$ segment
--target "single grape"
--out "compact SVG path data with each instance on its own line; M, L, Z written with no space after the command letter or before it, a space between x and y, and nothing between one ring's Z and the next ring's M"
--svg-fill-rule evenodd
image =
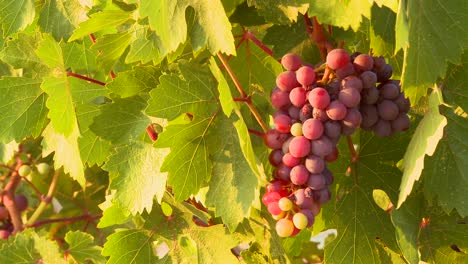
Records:
M391 136L392 132L391 123L388 121L380 119L374 126L373 129L375 133L378 137L387 137Z
M283 133L289 133L292 123L291 119L289 116L282 114L275 116L274 121L275 128L278 132Z
M301 136L303 135L302 128L303 130L303 125L300 123L294 123L291 127L290 131L293 136Z
M289 98L292 104L297 107L301 107L305 104L307 99L306 95L306 91L304 88L300 87L295 87L297 88L292 89L289 95Z
M310 206L308 209L310 209L310 210L314 216L316 216L320 213L321 209L321 205L318 201L314 201Z
M361 101L365 103L370 105L374 104L378 101L379 97L379 92L377 88L375 87L368 89L363 89L362 93L361 94Z
M311 152L315 155L320 157L324 157L332 153L333 149L333 145L329 138L325 136L323 136L316 140L313 140L311 146Z
M306 196L305 189L297 189L294 193L295 204L299 207L302 208L308 208L312 205L313 201L312 197Z
M334 179L334 177L331 171L327 169L326 167L322 173L322 175L324 175L326 183L326 185L331 185L333 183Z
M379 119L377 111L377 108L373 105L362 105L360 108L360 112L362 116L362 118L361 127L368 128L372 127Z
M310 209L301 209L299 212L303 214L307 217L307 223L308 221L307 227L311 227L314 223L315 219L315 217L313 213Z
M351 108L347 110L347 114L343 120L342 121L344 125L353 128L357 128L361 124L362 118L360 111L355 108Z
M311 91L310 92L308 96L308 100L312 107L315 108L322 109L326 109L327 107L330 103L330 98L328 93L325 89L320 87L316 87Z
M313 68L309 66L302 66L302 67L298 69L296 73L297 81L305 87L306 87L314 83L315 81L316 74Z
M283 91L287 92L291 91L294 88L299 86L299 84L296 79L296 73L293 71L286 71L279 74L276 79L276 83L277 87Z
M299 113L299 119L303 122L308 119L311 118L312 118L313 109L311 105L307 103L301 108L301 109Z
M399 95L397 99L394 100L394 102L398 107L400 112L408 113L407 112L409 111L410 107L410 103L409 99L405 98L404 94L403 93Z
M307 156L310 151L311 146L310 142L307 138L303 136L298 136L300 137L294 137L291 141L289 145L289 153L295 157L300 158Z
M290 119L299 120L300 115L299 117L300 109L302 109L294 106L290 106L288 109L287 114L292 118Z
M284 68L289 71L295 71L301 67L302 63L301 58L297 55L293 53L288 53L284 55L281 60L281 63Z
M354 59L353 63L355 68L357 72L361 72L368 71L372 70L374 62L373 57L367 54L360 54Z
M323 204L329 201L331 197L331 193L329 189L327 188L323 188L323 189L316 191L316 198L318 198L314 200L318 201L321 204Z
M44 162L42 163L40 163L36 165L37 170L39 174L44 175L48 175L50 170L50 165Z
M337 100L331 102L326 111L329 118L333 120L341 120L346 116L347 110L345 105L339 101Z
M1 206L0 207L0 222L8 218L9 217L9 213L7 209L5 207Z
M11 234L12 233L7 230L0 230L0 239L6 240Z
M327 137L332 138L339 138L339 137L341 134L341 126L339 122L330 120L324 123L324 133Z
M326 60L328 67L334 70L338 69L343 67L350 62L350 57L348 53L343 49L335 49L330 51L327 55Z
M348 63L342 68L336 70L335 72L337 76L338 79L341 80L347 77L347 76L351 76L355 74L355 70L353 65L352 63Z
M308 219L306 215L300 212L294 214L293 219L294 226L299 229L303 229L307 227L308 225Z
M326 182L325 177L321 174L311 174L308 179L307 184L312 190L318 190L322 189L326 186Z
M293 167L299 164L300 164L301 160L300 158L297 158L290 154L291 153L286 153L282 158L282 163L288 167L292 168Z
M399 113L399 110L397 105L393 102L389 100L384 100L376 106L378 107L377 108L379 116L383 119L388 121L396 119Z
M278 202L278 204L279 208L283 211L288 211L292 209L293 208L293 204L291 200L290 199L286 197L282 197Z
M408 116L404 113L400 113L396 119L392 121L391 122L391 126L393 131L395 132L399 132L404 131L408 129L410 125L410 120Z
M286 107L290 105L289 93L287 92L285 92L277 88L276 88L272 91L271 96L271 100L272 106L276 109L281 109Z
M274 215L278 215L282 213L283 211L281 210L277 201L274 201L270 203L267 206L267 208L270 214Z
M326 112L326 110L322 109L314 108L313 111L313 118L317 119L323 122L324 122L330 119L329 118Z
M324 170L325 166L325 162L324 162L323 158L320 157L315 155L308 155L305 161L305 166L307 170L311 173L315 174L320 173Z
M292 221L286 218L282 218L284 219L279 219L277 223L276 224L276 230L279 237L288 237L292 235L294 230L294 225Z
M325 161L329 162L333 162L336 161L339 155L339 152L337 147L335 146L333 149L332 153L331 153L328 155L324 157Z
M362 82L363 86L364 89L368 89L376 87L377 77L377 76L374 72L370 71L366 71L362 73L361 72L360 78Z
M281 198L281 196L279 192L273 191L274 192L265 193L262 198L262 202L265 206L269 206L267 205L270 204L270 203L279 201Z
M304 136L308 139L313 140L318 138L323 135L324 128L322 123L320 120L311 118L312 119L308 119L303 123L302 128L302 132Z
M374 65L374 69L377 70L381 69L385 64L386 66L386 62L383 56L378 56L380 57L373 57Z
M280 149L285 141L289 138L289 135L287 134L283 134L274 129L271 129L267 131L263 137L265 145L270 148L273 149Z
M392 83L386 83L380 86L380 92L383 98L386 99L392 100L398 98L398 97L400 94L400 90L398 86Z
M26 210L28 207L28 200L25 195L17 194L19 195L15 195L15 204L19 212Z
M270 151L269 157L269 161L272 166L276 167L280 165L282 161L283 155L284 155L281 149L276 149L271 152Z
M278 192L278 193L283 190L284 190L283 186L289 184L285 181L277 180L272 180L266 187L266 191L267 193L274 192Z
M340 102L342 103L349 108L355 107L359 105L361 98L361 96L358 90L351 88L346 88L341 90L338 96Z
M25 177L29 175L31 172L32 171L30 166L26 164L23 165L22 164L18 170L18 173L21 177Z
M350 88L355 89L360 92L362 91L363 87L363 85L361 79L356 76L352 75L354 76L348 76L341 81L341 88L344 89Z
M326 86L331 100L337 99L340 89L341 91L341 86L339 81L338 80L334 80L336 81L333 81Z
M284 211L279 214L277 215L272 215L272 218L276 220L279 220L285 217L286 213Z
M279 179L290 182L290 176L291 168L285 165L285 164L281 164L277 167L276 172L276 177Z
M300 165L296 165L296 166L292 168L290 175L291 182L296 185L302 185L306 183L309 177L309 173L305 166L301 164Z
M377 81L380 82L384 82L388 80L389 80L392 75L393 71L391 65L387 64L386 64L380 69L376 70L377 77Z

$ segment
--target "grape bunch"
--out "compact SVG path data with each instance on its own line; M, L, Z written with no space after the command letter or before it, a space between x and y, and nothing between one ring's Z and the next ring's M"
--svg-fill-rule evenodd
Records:
M275 169L273 173L274 178L266 188L262 201L277 222L276 231L280 237L294 236L302 229L312 226L316 215L320 212L321 205L330 200L331 194L329 187L333 182L333 175L325 163L335 161L339 155L337 145L341 135L350 135L359 127L368 130L373 130L377 136L389 136L394 133L405 130L409 127L409 119L407 115L410 105L402 92L398 81L390 80L393 68L381 57L375 57L365 54L357 54L349 55L344 49L334 49L328 53L325 67L316 68L303 62L299 56L291 53L284 55L280 62L286 70L276 77L276 87L271 94L271 102L276 111L273 115L274 128L267 131L264 136L265 145L272 149L268 160Z

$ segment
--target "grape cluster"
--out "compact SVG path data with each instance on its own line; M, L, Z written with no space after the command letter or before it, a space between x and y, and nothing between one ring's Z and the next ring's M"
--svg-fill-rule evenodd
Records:
M410 105L402 92L398 81L390 80L393 68L381 57L375 57L365 54L357 54L349 55L344 49L334 49L327 54L326 67L317 68L303 63L300 57L291 53L285 55L280 62L286 70L276 77L276 86L271 95L271 102L276 111L273 115L274 127L265 133L264 139L266 146L274 150L270 153L269 161L275 167L273 180L266 188L262 201L277 221L276 230L280 237L294 236L302 229L313 225L315 216L320 212L321 205L330 199L331 194L328 186L333 183L333 175L325 163L335 161L338 156L337 143L342 135L350 135L359 127L368 130L373 130L377 136L389 136L396 132L406 130L409 126L409 119L407 115ZM319 73L323 77L318 81Z

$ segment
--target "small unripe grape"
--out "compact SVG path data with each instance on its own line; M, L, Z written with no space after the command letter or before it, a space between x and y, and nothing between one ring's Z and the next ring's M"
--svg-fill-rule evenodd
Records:
M29 175L31 172L31 168L30 166L25 164L26 165L22 165L18 170L18 174L22 177L25 177Z
M278 203L279 207L282 211L288 211L292 209L293 205L292 201L288 198L286 197L282 197L279 201Z
M302 128L302 124L300 123L294 123L291 127L290 131L293 136L301 136L303 135Z
M15 204L17 208L19 211L23 211L27 209L28 207L28 201L26 197L26 196L20 194L15 196Z
M39 163L36 167L39 174L44 175L48 175L50 170L50 165L46 163L42 162L44 163Z
M293 220L294 226L299 229L303 229L307 227L308 223L308 219L307 216L300 212L299 212L295 214L294 213Z
M278 221L276 224L276 229L278 236L283 237L287 237L291 236L294 230L294 225L292 221L288 219L284 218L279 220Z

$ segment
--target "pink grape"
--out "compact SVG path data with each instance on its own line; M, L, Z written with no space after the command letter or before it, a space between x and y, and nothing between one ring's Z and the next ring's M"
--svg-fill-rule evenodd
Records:
M351 76L355 74L355 72L353 64L349 63L342 68L338 69L335 71L338 79L342 80L343 79L347 77L347 76Z
M270 213L270 214L274 215L278 215L282 213L283 212L280 208L277 201L274 201L272 202L267 205L267 208Z
M310 118L312 119L308 119L303 123L302 128L303 135L308 139L313 140L318 138L322 135L324 130L322 122L320 120Z
M296 79L296 73L293 71L286 71L279 74L276 79L276 83L277 87L283 91L288 92L292 90L294 88L298 86L299 86L299 84Z
M302 185L306 183L309 177L309 173L305 166L301 164L294 167L292 169L290 174L291 182L296 185Z
M291 168L299 164L300 164L301 160L300 158L297 158L290 154L291 153L287 153L283 156L282 157L282 161L284 165Z
M274 129L271 129L267 131L263 137L265 145L270 148L273 149L280 149L285 141L289 138L289 135L287 134L283 134Z
M294 192L294 197L296 205L301 208L308 208L312 205L313 201L312 197L308 197L305 192L305 189L299 189Z
M308 222L307 227L311 227L314 223L315 221L315 217L313 213L310 209L301 209L299 212L303 214L307 217Z
M360 100L366 104L370 104L368 105L374 104L378 101L379 97L379 92L377 88L375 87L368 89L363 89L361 96L363 98Z
M320 157L315 155L308 155L305 161L305 166L309 172L315 174L320 173L324 170L325 166L325 162L324 162L323 158Z
M316 75L314 70L312 67L308 66L302 66L302 67L298 69L296 73L297 81L305 87L310 85L314 83Z
M362 91L363 87L363 85L361 79L356 76L348 76L342 80L341 83L341 87L344 89L351 88L355 89L360 92Z
M282 151L279 149L274 149L269 155L269 161L272 166L276 167L280 165L282 161L283 155L284 155Z
M329 189L328 188L324 188L316 192L317 195L316 196L317 199L316 200L321 204L327 203L330 199L331 197L331 193Z
M362 118L360 111L355 108L350 108L352 109L348 109L347 114L343 120L342 119L343 124L349 127L353 128L357 128L361 124Z
M272 92L271 96L271 100L272 106L276 109L281 109L290 105L289 93L287 92L285 92L277 88L275 88Z
M360 78L363 84L363 88L366 89L368 89L376 87L377 77L377 76L374 72L370 71L364 71L360 76Z
M361 98L361 96L358 90L351 88L345 88L339 92L339 101L349 108L355 107L359 105Z
M326 168L325 169L322 173L322 175L324 175L326 181L326 185L331 185L333 183L334 179L334 177L331 171Z
M324 109L330 104L330 97L328 93L324 88L318 87L316 88L315 88L310 92L308 96L308 100L311 105L313 108Z
M289 153L295 157L300 158L307 156L310 150L311 145L309 140L303 136L298 136L300 137L294 137L291 141L289 145Z
M276 174L277 178L286 181L290 182L290 176L291 168L287 166L284 164L280 164L277 168L276 170Z
M262 201L265 206L269 206L267 205L273 202L277 202L281 197L279 192L271 192L269 193L265 193L262 198Z
M336 161L339 155L339 151L337 147L335 146L333 149L332 153L331 153L324 157L325 161L329 162L333 162Z
M0 239L6 240L11 234L12 233L7 230L0 230Z
M277 115L274 119L275 129L281 133L289 133L292 123L291 124L291 119L290 117L286 115L280 114L281 115Z
M384 100L376 106L378 107L377 108L379 116L383 119L388 121L396 119L399 113L399 110L397 105L393 102L389 100Z
M295 71L299 69L301 67L302 63L301 58L297 55L293 53L288 53L284 55L281 60L281 63L284 68L289 71Z
M313 109L311 105L306 103L301 109L299 113L299 119L303 122L308 119L312 117Z
M343 49L334 49L327 54L326 61L328 67L334 70L338 69L343 67L350 62L350 57L348 53Z
M334 121L330 120L324 123L324 133L327 137L332 138L338 138L341 134L341 126L339 122L338 121Z
M372 70L374 62L373 57L367 54L360 54L354 59L353 63L356 70L356 71L361 72L368 71Z
M326 183L325 177L321 174L311 174L308 179L307 185L312 189L315 190L319 190L324 188Z
M346 116L347 112L346 106L344 104L337 100L331 102L326 111L327 111L327 115L328 115L330 119L335 120L341 120Z
M360 108L360 112L362 116L362 118L361 127L365 127L369 128L373 126L379 119L377 111L377 108L373 105L362 105Z
M299 116L300 108L294 106L290 106L288 109L288 114L292 119L299 120Z
M289 98L292 104L297 107L302 107L306 102L306 91L304 88L300 87L295 87L297 88L292 89L289 95Z
M312 114L313 118L317 119L323 122L327 121L329 119L327 113L326 115L326 110L322 109L314 108Z
M311 150L313 154L320 157L324 157L332 153L333 149L333 145L329 138L325 136L323 136L316 140L313 140L311 146Z

